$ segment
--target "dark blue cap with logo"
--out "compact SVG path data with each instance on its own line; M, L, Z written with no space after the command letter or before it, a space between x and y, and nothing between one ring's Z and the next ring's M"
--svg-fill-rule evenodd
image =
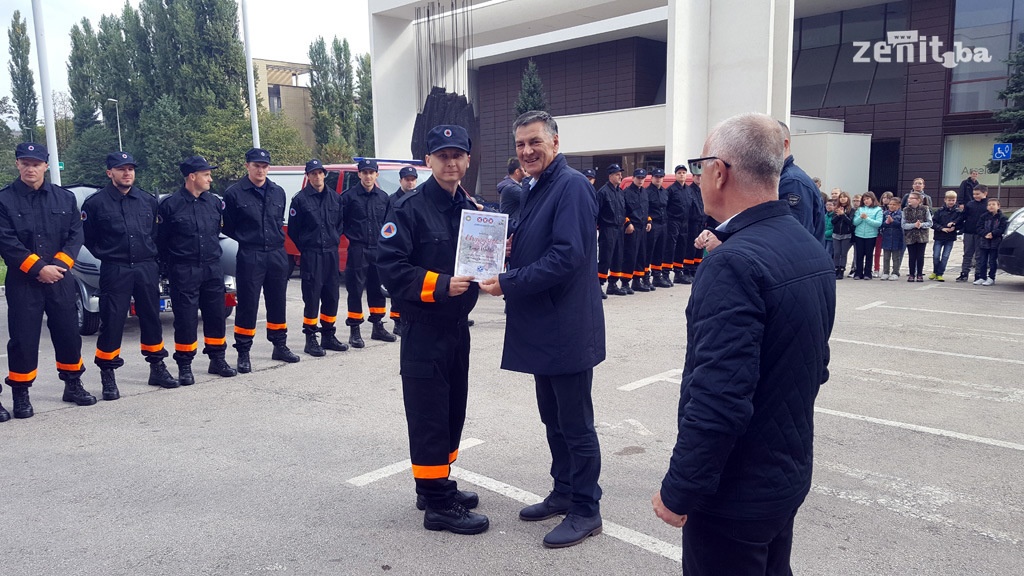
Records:
M583 173L586 177L591 178L596 178L596 170L592 168L588 168L584 170L583 169Z
M310 159L305 165L305 173L308 174L316 170L324 170L326 173L326 170L323 165L319 159Z
M245 159L246 162L260 162L270 164L271 160L270 154L267 150L260 148L252 148L246 152Z
M650 173L652 177L664 177L665 173L663 169L659 168L653 168Z
M619 164L613 163L607 167L606 173L609 175L619 172L622 172L623 170Z
M634 170L633 177L636 178L644 178L648 175L646 170L641 168L638 168Z
M471 141L466 129L457 125L439 125L429 131L426 138L428 154L432 154L444 148L454 148L462 150L469 153L471 148Z
M415 178L419 177L418 171L414 168L410 166L406 166L401 169L399 173L400 179L404 179L410 177Z
M688 171L687 166L685 165L678 165L674 167L674 172L678 172L681 170L685 172Z
M17 145L15 152L16 159L29 158L38 160L44 162L48 162L48 150L44 145L32 142L25 142Z
M360 159L357 164L357 171L361 172L365 170L370 170L375 172L379 171L378 166L376 160L370 159Z
M113 152L107 155L106 160L106 165L107 169L111 169L122 166L127 165L137 166L136 162L130 154L123 151Z
M179 166L181 173L186 176L192 173L197 172L216 169L218 167L210 165L204 157L200 156L190 156L183 161Z

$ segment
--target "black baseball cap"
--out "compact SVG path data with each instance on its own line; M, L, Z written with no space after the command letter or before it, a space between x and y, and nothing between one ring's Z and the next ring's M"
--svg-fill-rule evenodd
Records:
M462 150L469 153L471 148L471 141L466 129L457 125L439 125L430 130L427 135L427 146L428 154L432 154L444 148L454 148Z
M653 168L650 173L652 177L664 177L665 173L663 169L659 168Z
M619 164L613 163L607 167L606 173L609 175L619 172L622 172L623 170Z
M32 142L24 142L17 145L15 152L16 159L29 158L38 160L44 162L48 162L48 150L44 145Z
M326 172L326 170L323 165L319 159L310 159L305 165L305 173L308 174L316 170L322 170Z
M125 165L137 166L136 162L130 154L126 152L120 151L118 152L113 152L107 155L106 160L106 166L108 170Z
M596 178L596 170L592 168L588 168L584 170L583 169L583 174L587 177L592 178Z
M372 159L360 159L357 165L357 171L361 172L365 170L371 170L378 173L378 165L376 161Z
M644 169L642 168L638 168L634 170L633 176L636 180L636 178L642 179L646 177L648 172Z
M271 158L270 154L267 150L260 148L252 148L245 153L245 162L258 162L270 164L271 162Z
M685 165L678 165L674 168L673 172L677 172L681 170L685 172L688 171L687 166Z
M192 173L197 172L216 169L218 167L210 165L204 157L200 156L190 156L183 161L179 166L181 173L186 176Z
M418 171L414 168L410 166L406 166L401 169L399 173L400 179L410 178L418 178L419 176Z

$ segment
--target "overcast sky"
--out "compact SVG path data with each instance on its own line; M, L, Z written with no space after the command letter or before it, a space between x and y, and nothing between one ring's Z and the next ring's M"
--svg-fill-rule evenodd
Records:
M347 38L354 54L369 53L368 0L343 0L336 2L321 0L248 0L248 9L253 58L258 58L303 63L308 63L308 47L316 37L323 36L330 44L331 37ZM100 17L105 14L121 13L125 0L41 0L42 7L51 86L54 91L68 91L66 64L70 50L70 29L84 17L89 19L96 29ZM40 80L31 0L3 0L0 15L3 32L0 36L0 47L5 65L0 70L0 96L11 96L11 81L7 64L10 60L7 35L14 10L19 10L23 18L27 19L28 30L32 43L31 66L35 75L37 97L41 95ZM127 0L134 6L138 6L140 0ZM239 11L239 30L241 35L241 11ZM42 104L40 100L39 113L42 119Z

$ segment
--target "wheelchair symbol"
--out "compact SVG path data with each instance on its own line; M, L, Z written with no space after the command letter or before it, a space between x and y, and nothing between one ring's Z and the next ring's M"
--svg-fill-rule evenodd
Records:
M992 156L993 160L1006 160L1010 159L1012 150L1012 143L1007 143L1005 144L995 144L993 147L993 154Z

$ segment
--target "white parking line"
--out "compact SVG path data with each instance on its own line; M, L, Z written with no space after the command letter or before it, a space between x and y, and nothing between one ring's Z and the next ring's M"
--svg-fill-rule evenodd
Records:
M874 303L865 307L857 308L857 310L862 310L873 307L896 310L900 310L931 313L936 313L946 315L953 315L977 317L1016 320L1024 320L1024 317L1009 316L1005 316L982 313L973 313L952 311L909 307L883 305L883 303Z
M931 284L924 286L914 289L918 291L923 291L933 289L939 287L939 285L937 284Z
M679 383L683 370L681 369L671 369L671 370L632 382L619 387L618 390L625 391L632 391L656 382L660 382Z
M407 459L402 461L395 463L347 480L347 483L358 487L362 487L377 481L411 469L411 461ZM459 448L460 452L484 443L484 441L476 438L468 438L462 441Z
M951 431L895 421L888 420L844 412L819 407L815 407L815 412L855 420L918 432L961 440L1024 452L1024 445Z
M898 350L945 356L964 358L975 360L1006 363L1020 365L1024 365L1024 360L1008 359L957 353L938 350L932 350L900 346L896 345L844 339L840 338L831 338L829 342L835 342L885 348L891 350Z
M870 303L857 308L855 310L861 311L866 310L883 305L886 301L877 301Z
M682 547L668 543L642 533L607 520L603 520L603 533L626 543L674 561L680 564L682 557ZM538 495L485 476L453 466L451 476L465 481L520 502L527 505L532 505L540 502L544 499Z

